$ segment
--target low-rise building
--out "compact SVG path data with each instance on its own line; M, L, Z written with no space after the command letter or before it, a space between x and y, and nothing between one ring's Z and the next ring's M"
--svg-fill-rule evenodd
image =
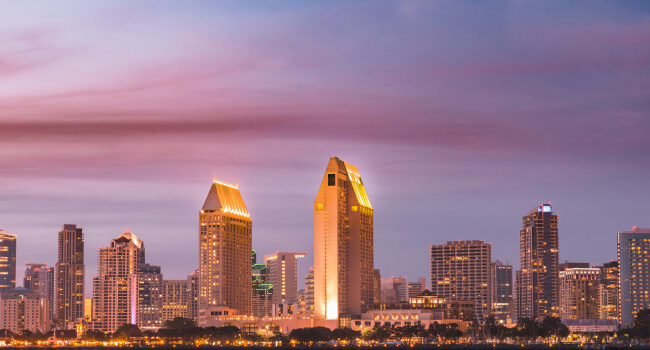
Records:
M25 331L47 333L50 329L50 317L49 304L46 299L37 293L22 287L18 287L3 293L0 297L0 329L6 329L17 334Z

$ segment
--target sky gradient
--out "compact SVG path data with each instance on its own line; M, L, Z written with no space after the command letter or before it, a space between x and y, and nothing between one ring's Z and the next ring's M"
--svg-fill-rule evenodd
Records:
M492 257L518 265L520 218L541 203L550 202L559 217L560 259L600 264L616 258L616 232L650 225L650 44L650 6L648 2L564 1L407 1L155 2L42 2L0 4L0 228L18 235L19 286L25 262L55 264L57 233L65 222L85 228L87 297L91 297L91 279L96 273L96 252L128 228L145 242L148 263L161 265L165 279L181 279L198 267L198 214L214 175L224 182L237 182L253 220L253 246L261 255L279 251L308 251L308 257L299 261L299 284L313 260L313 202L330 156L337 156L359 168L375 212L375 265L383 276L429 277L429 245L457 239L481 239L492 244Z

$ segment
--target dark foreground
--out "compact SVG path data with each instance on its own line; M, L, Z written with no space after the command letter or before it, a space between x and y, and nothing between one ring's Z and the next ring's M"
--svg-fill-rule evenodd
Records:
M191 350L234 350L238 349L257 350L284 349L302 350L329 349L343 350L340 348L351 349L366 349L379 350L383 348L424 349L431 349L450 350L454 349L473 350L493 349L498 350L546 350L550 349L567 350L599 349L606 350L639 349L646 349L650 350L650 346L645 346L617 344L554 344L551 346L542 344L520 345L507 344L497 345L469 344L458 344L454 345L415 345L411 347L406 345L398 346L382 346L366 347L344 346L335 347L333 346L287 346L268 348L270 347L250 346L202 346L198 347L188 346L144 346L122 347L52 346L26 346L22 347L8 346L0 347L1 350L8 349L34 349L34 350L52 347L63 350L107 350L111 349L118 350L142 350L155 348L156 349Z

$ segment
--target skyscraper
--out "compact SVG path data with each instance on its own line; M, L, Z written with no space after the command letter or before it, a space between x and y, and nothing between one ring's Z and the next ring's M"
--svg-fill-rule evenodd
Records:
M252 251L252 288L253 286L252 295L252 312L253 316L258 317L272 316L273 310L273 296L274 290L273 285L269 283L269 278L268 269L266 264L257 264L257 256L255 251Z
M0 294L14 289L16 282L16 251L17 239L16 235L5 233L0 228Z
M499 322L505 323L510 315L513 296L512 266L497 260L491 264L491 273L492 283L491 301L492 313Z
M344 326L351 316L359 316L373 307L374 293L373 209L364 185L357 168L333 156L329 161L314 204L314 282L315 288L314 303L316 320L339 320Z
M104 332L113 332L124 324L137 324L138 286L137 276L139 263L144 263L144 243L135 235L128 230L112 240L109 247L99 248L98 259L97 276L93 278L93 319L98 322L97 328Z
M162 327L163 300L162 291L162 285L163 277L160 266L151 265L146 263L138 263L137 281L138 285L137 325L142 330L156 330Z
M601 278L599 286L599 319L619 319L620 310L619 303L619 268L618 261L611 261L600 266L601 272Z
M273 287L273 295L272 300L274 304L279 304L286 302L292 304L297 302L297 262L299 258L305 257L308 253L282 252L276 252L276 253L264 256L268 270L268 281Z
M600 268L568 268L559 272L559 277L560 289L559 294L560 298L560 317L563 319L599 319L598 300L598 286L600 283Z
M632 325L639 310L650 307L650 263L647 256L650 252L650 228L638 228L634 227L631 231L623 231L619 232L617 238L618 252L620 296L620 318L621 326L628 326Z
M84 246L84 240L82 228L78 228L72 224L64 224L62 230L58 234L58 259L55 270L56 278L56 310L55 310L57 325L59 329L67 329L79 319L84 317L85 283Z
M39 294L43 300L44 307L48 313L48 318L51 320L53 316L54 288L54 282L55 276L54 271L54 267L47 267L46 264L34 264L26 263L27 268L24 275L24 287Z
M443 297L450 301L457 300L470 300L474 302L476 317L480 325L484 322L491 309L490 301L491 287L491 245L480 240L461 241L448 241L443 245L431 245L431 292L438 297Z
M559 287L558 283L559 267L558 216L553 214L551 204L542 204L523 217L523 226L520 232L520 272L517 277L519 286L516 291L517 307L516 313L518 318L541 318L549 316L559 317Z
M251 261L252 241L252 221L237 186L220 182L215 179L212 184L203 206L199 213L199 309L205 309L211 306L223 305L236 310L239 315L251 315L252 311L251 307L252 293L251 283L252 279Z

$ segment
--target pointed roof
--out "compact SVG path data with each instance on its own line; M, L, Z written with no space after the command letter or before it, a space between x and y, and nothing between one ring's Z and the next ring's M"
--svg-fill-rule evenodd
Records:
M232 185L221 182L215 179L212 184L203 206L201 210L222 210L223 212L242 216L249 218L251 217L247 210L240 192L237 186Z
M136 246L141 249L143 248L143 241L134 234L132 233L127 229L127 230L114 240L114 241L119 242L124 242L133 241Z

